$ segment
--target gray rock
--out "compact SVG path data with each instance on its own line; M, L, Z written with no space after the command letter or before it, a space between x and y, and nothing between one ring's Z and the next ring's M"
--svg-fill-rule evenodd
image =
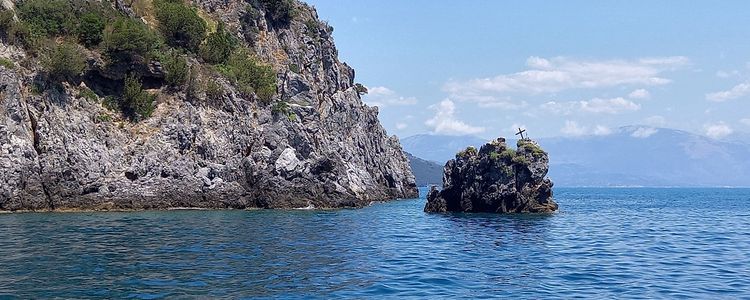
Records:
M78 87L65 84L61 93L50 89L40 95L31 93L31 84L37 69L0 69L0 210L137 209L164 209L172 207L217 208L283 208L312 207L319 208L362 207L372 202L417 196L415 181L397 138L389 137L378 121L377 110L364 105L353 87L354 70L339 60L328 28L320 23L313 8L296 2L298 13L288 28L272 28L262 17L257 20L262 39L244 42L253 47L261 61L270 62L278 72L279 95L273 101L287 101L296 119L272 114L271 106L241 95L232 85L217 78L226 93L210 102L205 95L169 91L165 86L151 91L160 94L155 112L150 118L139 123L130 123L117 113L106 109L102 100L79 97ZM243 1L204 0L193 2L215 17L224 19L229 29L240 30L239 18L246 6ZM321 26L321 34L313 39L308 35L305 23L310 20ZM130 14L126 1L116 1L116 7ZM299 75L290 71L290 64L301 66ZM100 74L93 77L103 81L110 80ZM91 65L97 65L97 59L89 57ZM90 72L97 72L97 67L90 67Z
M552 197L552 182L546 177L549 163L547 153L542 150L536 142L527 139L519 140L517 144L517 150L509 149L503 137L482 146L478 151L472 147L457 154L455 159L448 161L444 167L443 190L438 190L434 185L427 195L426 212L473 212L518 213L526 212L543 213L556 211L558 207Z

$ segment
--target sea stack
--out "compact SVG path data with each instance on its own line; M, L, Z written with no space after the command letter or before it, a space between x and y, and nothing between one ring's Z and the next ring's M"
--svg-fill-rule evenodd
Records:
M534 140L522 139L517 142L517 150L508 147L504 138L499 138L486 144L479 149L470 147L458 153L454 159L448 161L444 167L443 190L438 190L434 185L428 193L425 212L481 212L504 213L547 213L556 211L558 207L552 196L552 181L547 177L549 157Z

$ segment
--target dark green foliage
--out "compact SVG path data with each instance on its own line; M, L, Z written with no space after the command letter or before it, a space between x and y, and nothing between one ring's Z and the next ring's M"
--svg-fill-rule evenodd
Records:
M159 40L154 33L150 31L148 27L143 23L137 20L128 18L118 18L112 25L107 27L104 33L104 46L107 52L113 60L120 60L128 61L133 60L135 56L144 56L152 50L157 48Z
M69 1L61 0L26 0L19 5L17 10L19 18L25 23L27 28L32 32L34 36L56 36L72 32L76 21Z
M356 92L361 96L362 96L368 93L368 89L363 85L359 83L356 83L354 87L355 87Z
M499 153L499 158L505 160L512 160L516 155L516 151L508 148L509 149L505 149L503 152Z
M103 31L105 27L105 22L103 18L98 14L89 12L81 16L80 21L77 29L78 39L80 43L87 47L97 46L102 40Z
M300 74L300 68L298 64L290 64L289 67L290 71L294 72L295 73Z
M236 39L227 31L226 31L223 23L219 23L216 32L210 34L203 45L200 48L200 54L204 61L213 64L222 64L227 62L231 54L237 45Z
M217 101L221 99L222 98L224 94L224 90L222 86L214 81L209 81L206 85L206 91L205 89L206 96L209 100L213 101Z
M111 96L107 96L103 99L102 103L103 107L104 107L109 110L113 111L117 111L119 108L119 103L115 97Z
M2 66L8 69L12 69L15 67L13 62L11 60L4 58L0 58L0 66Z
M306 33L310 38L317 38L319 34L320 28L319 23L313 19L307 19L309 20L305 21Z
M134 122L138 122L146 119L150 117L154 109L154 104L155 96L150 94L142 89L142 85L140 79L134 75L130 75L126 77L124 84L123 94L121 98L121 104L123 112Z
M518 156L513 157L512 162L516 164L526 165L530 164L529 163L525 156L520 155L516 155Z
M165 81L171 86L175 87L184 85L188 79L190 68L187 63L185 56L175 51L171 51L167 54L166 54L159 58L159 60L166 72Z
M278 26L286 26L289 24L296 14L293 0L258 0L264 6L267 16L273 25Z
M82 73L86 66L85 59L77 45L68 43L65 43L53 46L43 54L41 62L42 65L49 75L51 80L58 81L70 81Z
M186 5L180 0L155 0L154 5L156 12L156 18L159 23L159 29L164 36L168 44L176 47L180 47L191 51L196 52L199 46L204 39L206 35L207 24L197 13L195 9Z
M219 71L232 81L242 93L249 94L255 93L261 101L268 104L276 92L276 75L271 67L260 64L245 51L237 51L230 58L227 64L220 66Z
M472 146L470 146L465 149L465 150L460 151L457 155L464 158L469 156L473 156L477 155L478 152L476 148Z
M90 101L97 101L98 99L98 97L91 89L87 88L84 87L79 90L79 97L82 97Z

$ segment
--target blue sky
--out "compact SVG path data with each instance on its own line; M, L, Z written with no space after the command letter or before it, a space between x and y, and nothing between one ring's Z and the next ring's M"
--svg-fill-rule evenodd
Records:
M511 128L526 127L533 137L592 135L607 135L620 126L636 124L680 129L719 138L750 131L750 12L750 1L490 1L364 0L360 1L310 0L322 18L335 28L334 35L341 59L356 69L356 80L371 88L365 102L380 107L380 118L389 133L403 137L420 133L460 135L472 134L488 138L512 135Z

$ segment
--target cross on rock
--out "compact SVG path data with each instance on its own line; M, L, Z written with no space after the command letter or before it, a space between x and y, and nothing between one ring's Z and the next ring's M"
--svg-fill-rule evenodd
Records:
M527 131L524 129L518 128L518 133L514 134L516 135L520 135L520 137L522 140L528 138L528 136L526 137L525 138L523 133Z

